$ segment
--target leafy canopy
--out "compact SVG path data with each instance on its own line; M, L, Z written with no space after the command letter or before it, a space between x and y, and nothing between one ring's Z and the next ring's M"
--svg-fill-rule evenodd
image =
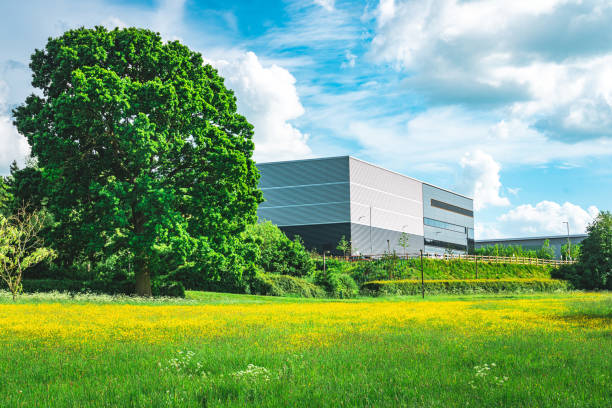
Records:
M258 266L266 272L301 277L311 275L314 271L315 265L309 254L304 247L299 237L296 236L292 242L276 225L268 221L248 226L243 235L246 242L254 242L257 248L257 252L253 255Z
M164 43L158 33L132 28L109 31L102 27L67 31L62 37L49 39L45 48L32 54L33 85L41 91L38 95L31 95L14 112L16 127L27 138L38 161L48 200L47 206L57 223L56 234L66 250L78 251L88 257L103 256L127 249L134 255L137 294L151 295L150 276L168 268L175 268L186 262L211 262L239 286L248 263L236 256L237 234L254 221L261 194L257 187L258 173L251 158L254 147L252 140L253 128L236 110L236 99L213 67L203 64L202 56L176 41Z

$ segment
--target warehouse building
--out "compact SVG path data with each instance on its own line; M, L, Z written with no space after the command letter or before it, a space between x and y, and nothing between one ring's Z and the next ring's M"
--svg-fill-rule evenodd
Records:
M390 251L397 251L400 255L405 250L398 241L403 232L409 237L409 245L406 252L412 255L422 249L430 253L442 253L450 250L456 253L465 253L468 247L474 247L474 223L473 202L470 198L388 170L349 156L265 163L257 164L261 177L259 185L263 192L265 201L259 206L258 213L260 221L269 220L280 227L289 237L300 236L308 248L320 251L335 251L342 236L352 242L352 255L381 254Z
M497 245L504 246L519 246L526 250L538 250L543 246L546 240L548 240L550 247L554 250L556 259L562 259L561 250L562 246L570 242L570 246L578 245L589 235L585 234L573 234L571 235L560 235L535 237L495 239L479 240L475 241L475 247L480 248Z

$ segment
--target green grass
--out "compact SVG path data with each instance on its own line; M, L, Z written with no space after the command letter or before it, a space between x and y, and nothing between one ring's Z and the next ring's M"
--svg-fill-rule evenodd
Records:
M609 321L612 315L612 294L597 296L566 293L561 294L436 296L421 300L417 297L393 297L344 301L282 298L189 291L185 300L145 301L118 297L115 302L105 297L84 298L31 296L20 299L20 307L58 302L69 308L76 304L109 305L115 303L140 307L174 305L178 314L187 306L213 306L221 311L251 310L256 314L261 307L301 305L315 307L342 304L357 308L386 304L403 308L411 305L435 311L438 306L453 309L469 304L469 309L494 313L500 310L530 310L525 301L541 305L543 315L553 313L553 319L569 319L567 330L527 329L506 334L489 332L484 335L467 335L448 326L414 324L399 328L390 324L377 332L366 331L338 337L336 342L287 350L273 345L287 333L267 328L265 324L236 335L213 338L188 337L155 344L122 340L74 344L8 336L0 331L0 407L206 407L221 406L294 407L298 406L337 407L385 406L390 407L611 407L612 403L612 337ZM270 374L237 378L231 374L246 369L249 364L267 368ZM167 362L181 356L178 350L194 352L193 357L178 370ZM312 320L299 327L300 331L336 330L332 326ZM0 297L0 330L10 318L4 310L12 304L3 293ZM485 377L478 377L475 367L493 363ZM551 303L565 305L558 312L545 309ZM493 380L495 376L509 378L501 384Z

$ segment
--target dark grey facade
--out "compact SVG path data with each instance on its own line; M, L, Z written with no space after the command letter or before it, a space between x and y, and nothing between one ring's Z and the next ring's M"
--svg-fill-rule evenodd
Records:
M494 239L486 240L479 240L475 242L475 247L480 248L491 245L492 246L497 244L507 246L511 245L516 246L520 246L525 249L530 250L536 250L542 247L546 239L548 239L551 247L555 249L555 257L560 260L561 256L561 247L568 243L568 235L558 235L556 236L545 236L541 237L519 238ZM579 244L589 235L586 234L574 234L569 236L569 240L572 245Z
M290 238L298 234L308 247L319 251L326 250L334 251L342 236L351 241L353 255L381 254L387 251L405 252L398 242L403 232L409 237L409 245L406 252L412 254L417 253L422 249L428 252L443 252L450 249L456 252L465 252L469 242L473 239L473 208L472 199L422 182L348 156L338 157L257 164L261 174L260 185L266 201L259 206L258 215L260 220L269 220L278 225Z

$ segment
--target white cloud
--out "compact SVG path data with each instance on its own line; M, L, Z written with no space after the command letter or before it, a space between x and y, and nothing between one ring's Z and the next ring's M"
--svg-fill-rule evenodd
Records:
M473 118L463 109L452 107L434 108L412 116L406 115L382 119L378 117L362 118L348 109L346 104L338 103L336 109L331 111L328 119L324 119L335 133L348 139L356 140L367 154L388 166L401 169L409 163L411 168L436 167L440 170L450 171L455 169L454 165L466 152L485 151L503 163L538 165L557 160L572 160L592 156L605 156L612 155L612 141L608 138L587 139L572 143L550 139L543 133L531 128L525 123L517 119L509 121L496 121L489 117Z
M407 73L406 85L433 105L504 106L506 121L518 120L544 131L552 138L571 140L612 136L612 35L607 28L612 20L612 3L602 0L483 1L435 0L397 2L381 0L376 13L376 30L371 43L370 56L377 62L390 64Z
M490 223L482 222L476 222L474 230L475 230L475 239L479 240L484 239L502 238L506 238L508 236L499 231L496 226Z
M488 206L506 206L510 205L508 198L500 196L500 191L502 186L499 173L501 168L500 164L495 161L492 156L480 150L467 153L463 156L460 163L463 170L462 180L459 189L463 191L468 195L474 198L474 210L480 210Z
M329 11L333 11L335 6L335 0L314 0L314 3L322 7L326 10Z
M277 65L264 66L253 52L247 52L232 60L220 60L210 62L226 80L226 85L235 91L238 103L238 109L254 126L256 148L255 153L255 158L260 161L265 161L301 158L311 155L311 151L307 143L308 135L304 134L289 122L299 117L305 112L300 100L295 85L296 80L289 71Z
M346 59L341 65L342 68L348 68L346 67L354 68L355 66L357 56L349 51L350 50L346 50L345 53L345 57Z
M22 166L29 153L30 149L26 139L18 133L16 128L13 126L12 121L7 111L6 98L9 92L8 87L4 81L0 80L0 175L8 174L10 164L15 160Z
M586 209L574 204L567 202L561 204L551 201L541 201L535 205L527 204L521 205L498 217L498 228L504 231L506 236L531 236L555 234L561 235L567 233L566 225L562 223L568 221L570 225L570 233L584 233L588 224L596 217L599 212L596 206L591 206Z
M520 187L514 188L506 187L506 190L511 194L514 196L517 196L521 189Z

